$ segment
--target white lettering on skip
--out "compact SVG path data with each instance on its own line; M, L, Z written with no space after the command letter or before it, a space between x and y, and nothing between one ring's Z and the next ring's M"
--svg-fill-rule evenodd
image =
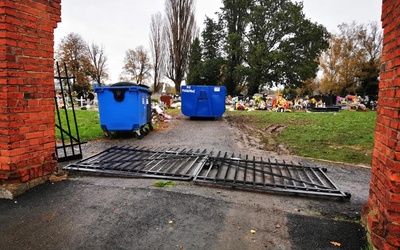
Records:
M187 89L182 89L182 92L189 93L195 93L195 90Z

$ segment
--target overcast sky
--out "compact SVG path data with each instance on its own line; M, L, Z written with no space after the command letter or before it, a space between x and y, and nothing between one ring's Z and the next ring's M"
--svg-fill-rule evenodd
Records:
M110 75L110 79L106 83L113 83L118 82L118 78L122 70L125 53L128 49L134 49L141 45L148 49L149 47L149 40L151 16L158 12L164 13L164 0L95 0L90 1L86 0L62 0L62 20L55 31L55 43L56 49L62 38L72 32L80 34L84 40L90 43L93 42L99 45L103 45L108 57L108 71ZM367 23L371 21L375 21L380 22L382 0L303 0L304 9L303 10L306 16L312 21L323 25L331 32L337 31L337 26L342 23L350 23L355 20L358 23ZM215 17L214 13L219 11L222 4L220 0L197 0L196 5L196 18L198 26L202 27L206 15L213 18Z

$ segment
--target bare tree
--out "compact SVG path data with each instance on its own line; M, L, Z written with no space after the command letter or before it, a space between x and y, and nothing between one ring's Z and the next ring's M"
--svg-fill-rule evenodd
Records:
M153 92L158 92L161 88L162 84L161 79L165 72L165 48L163 28L164 24L163 19L161 12L151 16L150 37L150 46L152 55L153 63L153 69L154 73L153 78Z
M383 42L383 32L380 26L377 22L372 22L366 25L363 25L359 34L359 38L366 55L366 59L362 65L362 71L359 77L359 85L358 91L365 95L377 95L379 88L379 81L378 79L380 72L381 59Z
M87 46L85 42L79 34L75 33L70 33L62 39L59 45L55 54L55 59L61 63L61 64L66 63L69 75L71 76L75 76L75 81L76 85L75 88L78 86L79 89L85 89L89 88L89 84L90 80L86 72L86 66L88 65Z
M367 54L367 60L378 61L378 64L379 63L382 52L383 34L382 30L380 26L377 22L372 22L366 25L362 25L360 28L359 34L359 38L364 49Z
M126 53L124 61L123 72L124 76L121 77L121 80L125 80L132 81L136 82L140 84L150 76L150 72L151 66L149 57L146 50L142 46L138 46L135 50L129 49Z
M104 50L103 46L99 46L95 43L91 43L91 44L87 46L87 51L90 65L88 65L87 69L87 73L92 79L94 81L100 84L102 79L108 79L107 67L106 62L107 64L107 57Z
M166 34L166 42L168 47L167 68L167 72L166 76L175 83L175 89L177 93L180 93L180 89L181 83L184 79L187 68L189 50L195 34L196 30L195 16L194 15L195 11L194 0L166 0L165 4L166 20L166 24L165 28Z

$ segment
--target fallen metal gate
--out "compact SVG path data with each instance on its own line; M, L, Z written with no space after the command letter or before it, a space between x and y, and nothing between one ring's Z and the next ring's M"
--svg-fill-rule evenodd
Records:
M270 191L297 194L319 195L346 198L350 198L350 194L340 191L337 187L328 177L325 173L328 169L324 168L304 166L300 164L282 162L267 160L253 158L251 159L246 155L244 160L239 156L225 154L220 158L221 152L215 157L210 157L194 178L195 182L213 183L219 185L248 189L264 191Z
M103 173L111 175L145 177L178 180L192 180L196 183L202 183L261 191L270 191L283 193L313 195L343 198L350 198L350 194L339 190L325 173L326 169L322 168L305 166L298 164L259 159L239 156L220 152L216 154L209 153L205 150L169 149L151 149L126 146L121 147L113 147L88 158L66 166L64 170L70 170Z
M114 175L160 178L178 180L191 180L208 158L204 152L183 149L153 150L136 147L124 146L122 147L112 147L91 157L67 166L63 169L102 173Z

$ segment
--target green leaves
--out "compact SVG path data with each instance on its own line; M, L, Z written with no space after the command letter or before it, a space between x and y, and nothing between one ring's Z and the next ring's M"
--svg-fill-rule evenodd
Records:
M203 84L202 81L203 74L202 63L202 49L200 45L200 41L197 37L192 44L190 49L188 70L187 81L186 81L188 85L198 85Z
M226 86L229 94L238 94L246 88L249 95L256 93L264 86L275 86L280 84L293 87L303 84L305 80L315 77L318 66L317 59L322 51L327 48L329 34L323 26L313 23L304 16L302 3L294 3L289 0L223 0L224 6L221 10L218 22L209 18L205 20L206 27L202 34L202 66L201 77L199 74L199 68L189 67L189 75L188 79L190 83L194 82L192 76L205 78L208 84L221 84Z
M246 61L251 72L249 76L250 94L254 94L261 86L267 85L271 86L279 84L288 85L298 85L310 77L315 77L318 65L315 59L327 46L328 33L324 27L313 23L306 18L302 12L302 5L283 0L278 2L270 0L266 1L262 0L256 0L257 4L251 7L248 22L250 28L246 36L247 55ZM269 25L262 25L265 23Z

